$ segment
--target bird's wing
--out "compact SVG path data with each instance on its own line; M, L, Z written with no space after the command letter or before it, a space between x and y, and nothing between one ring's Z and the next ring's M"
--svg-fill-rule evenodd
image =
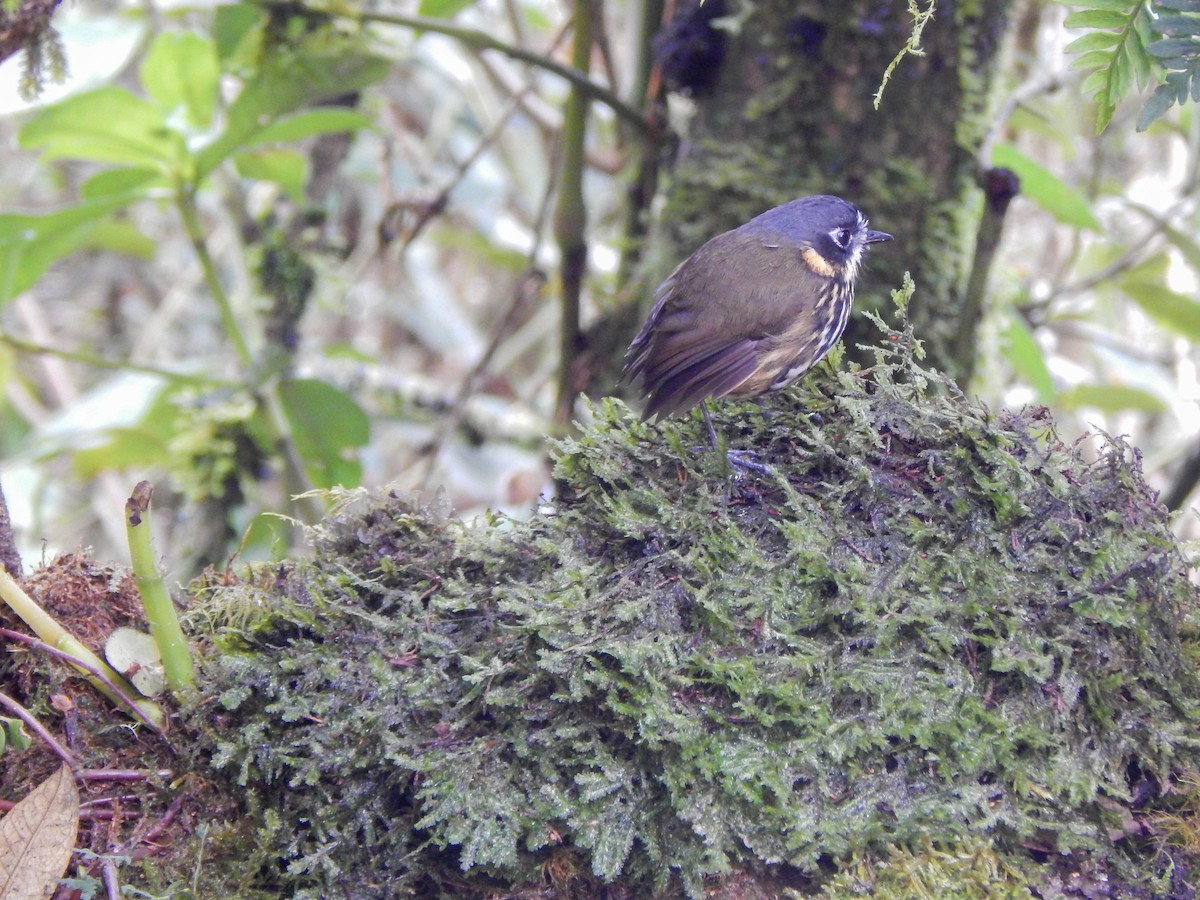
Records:
M667 414L687 408L707 396L719 397L735 389L756 371L764 341L782 333L799 318L813 315L810 294L818 290L813 273L803 263L796 245L771 235L730 233L720 235L678 267L659 288L654 307L641 331L631 344L623 376L627 381L639 376L649 400L644 415Z
M657 414L666 415L691 407L707 396L719 397L729 393L753 373L758 365L754 341L743 339L731 343L726 339L674 350L666 341L668 365L650 365L643 371L643 383L649 398L644 414L645 419Z

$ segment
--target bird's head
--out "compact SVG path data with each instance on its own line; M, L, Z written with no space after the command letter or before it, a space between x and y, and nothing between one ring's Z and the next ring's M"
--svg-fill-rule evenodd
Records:
M818 195L799 199L771 210L750 221L740 229L768 234L775 233L798 246L805 263L819 275L851 282L855 279L867 245L892 239L892 235L870 229L867 219L858 207L840 198L827 195Z

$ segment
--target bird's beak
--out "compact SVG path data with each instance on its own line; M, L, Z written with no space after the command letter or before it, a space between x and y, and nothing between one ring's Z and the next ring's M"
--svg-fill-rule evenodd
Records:
M886 233L877 231L867 230L866 243L883 242L893 240L893 235Z

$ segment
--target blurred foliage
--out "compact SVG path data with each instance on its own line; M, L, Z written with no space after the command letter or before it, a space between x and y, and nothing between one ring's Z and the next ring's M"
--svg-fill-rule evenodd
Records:
M230 516L247 496L247 486L282 456L295 465L291 491L358 483L362 468L351 454L369 440L369 422L353 398L326 381L293 377L286 364L287 354L271 346L259 315L237 312L212 259L195 200L221 166L230 164L243 181L272 183L302 201L309 175L307 158L278 144L371 127L372 121L355 110L320 105L380 80L388 66L357 37L322 29L273 46L271 17L244 6L224 6L215 11L214 38L191 31L159 33L149 45L138 71L141 94L115 84L84 91L38 110L20 129L20 146L41 152L41 161L71 160L102 164L80 187L81 201L44 215L0 215L0 303L8 302L37 283L58 260L90 245L151 257L155 242L130 224L130 208L140 203L173 203L205 275L208 292L239 362L234 379L207 377L165 365L155 370L161 382L145 399L146 416L131 426L111 430L104 442L79 451L75 461L80 470L135 466L173 469L192 504L219 498ZM242 87L231 102L221 103L221 79L235 76ZM300 294L312 291L311 276L301 269ZM275 266L265 290L283 290Z
M178 539L164 542L168 557L196 562L284 549L238 539L265 509L311 519L312 498L287 509L287 496L336 483L445 484L457 508L526 510L547 484L541 440L553 417L557 279L533 300L524 286L561 263L550 223L568 84L561 76L569 23L566 6L424 0L411 8L438 32L366 10L243 3L176 9L162 22L142 11L122 13L132 49L104 78L9 119L25 149L0 197L10 212L0 217L0 291L5 327L0 372L8 397L0 434L28 547L47 534L54 546L120 535L103 517L137 478L170 479L157 496L178 510ZM1196 219L1197 125L1190 105L1154 106L1187 75L1190 0L1070 3L1026 3L986 159L1019 174L1023 195L1010 207L992 281L973 390L995 405L1049 404L1072 434L1095 426L1128 435L1145 449L1151 480L1165 488L1200 431ZM591 103L583 155L588 265L580 311L584 328L622 304L641 302L620 261L636 256L619 222L653 223L654 206L623 210L631 138L618 123L639 120L663 99L621 90L652 51L622 7L598 4L592 84L626 103ZM945 9L899 1L877 14L906 24L920 11L927 30L953 25ZM68 9L57 26L74 69L88 62L77 35L103 30L73 26ZM1140 137L1124 96L1162 80L1141 113L1158 123ZM640 277L671 265L648 252ZM1078 102L1081 83L1095 103Z

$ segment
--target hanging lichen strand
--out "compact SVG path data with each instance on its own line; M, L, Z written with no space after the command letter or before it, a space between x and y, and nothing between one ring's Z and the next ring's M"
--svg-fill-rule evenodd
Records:
M273 887L300 896L477 896L555 887L560 896L594 896L599 882L616 882L612 896L700 896L726 878L811 888L837 865L901 848L979 843L1037 872L1030 846L1066 856L1079 849L1115 880L1153 871L1134 849L1113 853L1132 806L1158 794L1176 768L1197 765L1197 683L1181 643L1195 598L1180 554L1131 448L1110 440L1097 458L1057 440L1043 410L993 414L961 397L942 377L918 367L910 334L889 332L872 371L817 375L764 403L720 404L714 429L770 472L748 476L711 449L699 412L677 423L645 424L616 400L598 405L595 424L555 449L562 496L528 523L497 518L472 528L383 492L355 495L316 530L314 560L213 594L204 606L217 647L203 662L202 678L222 699L193 718L208 730L215 770L245 786L264 823L252 845Z

